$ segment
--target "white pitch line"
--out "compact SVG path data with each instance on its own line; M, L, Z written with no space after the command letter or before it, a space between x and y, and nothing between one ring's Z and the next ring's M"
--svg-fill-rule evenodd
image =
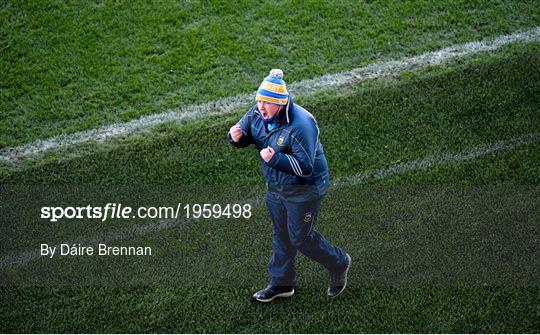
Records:
M425 170L433 167L451 163L456 163L475 159L495 152L514 149L520 147L540 142L540 133L531 133L513 139L495 142L491 144L467 149L457 153L432 156L398 164L392 166L341 178L333 182L331 186L336 188L363 184L397 175L419 170ZM95 236L84 238L76 242L71 242L68 244L79 243L83 245L89 245L99 243L108 243L113 241L142 236L176 226L177 226L189 220L185 219L181 220L163 219L154 223L129 227ZM40 249L35 249L17 254L0 258L0 269L4 269L30 261L40 259ZM263 198L258 198L246 200L246 203L250 203L254 206L258 206L264 203ZM59 243L56 247L60 247Z
M38 140L26 144L0 149L0 162L11 164L16 164L22 160L34 157L49 150L59 149L87 142L104 142L113 138L147 132L151 127L167 123L180 123L213 115L229 113L240 108L248 108L252 103L256 92L252 92L224 98L201 104L187 106L156 114L146 116L123 123L112 124L89 130ZM331 74L290 84L288 89L297 96L311 96L325 90L369 80L393 76L407 70L416 71L430 65L437 65L454 59L473 55L482 52L493 51L503 46L516 42L540 41L540 26L529 30L501 36L483 41L477 41L452 46L435 51L412 57L408 57L397 60L374 63L365 67L335 74Z
M437 156L433 156L407 162L400 163L386 168L375 170L369 173L365 173L339 178L341 179L335 181L333 185L337 187L349 185L355 185L387 178L396 175L419 170L424 170L447 163L458 162L476 159L477 158L497 151L508 150L538 142L540 142L540 133L530 133L514 139L496 142L488 145L467 149L455 154L444 154Z

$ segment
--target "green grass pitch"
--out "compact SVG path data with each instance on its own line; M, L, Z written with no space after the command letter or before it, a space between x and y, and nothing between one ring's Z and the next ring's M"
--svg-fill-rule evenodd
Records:
M328 90L315 96L295 98L316 116L321 130L321 138L334 181L420 159L454 154L458 158L424 169L401 171L382 179L333 187L323 202L317 228L332 241L344 247L353 257L349 287L338 300L326 298L327 272L300 254L297 260L299 286L295 296L263 305L248 301L252 293L266 284L266 266L271 250L271 228L265 206L255 203L251 219L216 219L189 221L139 234L120 233L110 244L151 245L155 253L151 258L35 258L28 253L43 244L106 236L157 222L149 220L98 223L90 221L43 222L37 209L46 199L118 201L167 206L173 201L242 202L262 197L264 190L255 149L235 150L224 141L227 130L245 111L154 127L150 132L50 151L14 164L0 163L0 260L20 256L20 263L0 267L0 331L5 332L138 332L333 333L432 332L539 333L540 302L538 249L540 210L540 142L531 143L466 159L457 156L465 150L540 132L540 43L513 43L497 50L414 71ZM8 1L0 4L1 31L0 40L0 149L162 112L174 108L254 91L271 67L283 67L287 84L458 44L535 28L540 23L540 9L531 1L420 1L260 2L238 2Z

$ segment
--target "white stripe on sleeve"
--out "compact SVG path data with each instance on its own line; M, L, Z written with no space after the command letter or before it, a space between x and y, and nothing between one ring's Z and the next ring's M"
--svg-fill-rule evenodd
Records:
M296 175L301 176L303 176L303 174L298 162L295 157L286 154L287 158L288 158L292 168Z

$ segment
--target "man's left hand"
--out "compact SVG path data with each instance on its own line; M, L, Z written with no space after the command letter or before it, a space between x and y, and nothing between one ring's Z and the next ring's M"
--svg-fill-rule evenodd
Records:
M263 160L268 163L272 158L275 153L275 150L271 147L269 146L260 151L260 154Z

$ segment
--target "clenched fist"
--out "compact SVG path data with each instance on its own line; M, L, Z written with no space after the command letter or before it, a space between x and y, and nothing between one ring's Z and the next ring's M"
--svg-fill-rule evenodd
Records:
M237 124L232 127L231 127L229 132L233 141L236 142L238 142L242 136L243 134L242 130L239 124Z
M265 162L269 162L272 158L275 153L275 150L271 147L269 146L260 151L260 154L262 158Z

